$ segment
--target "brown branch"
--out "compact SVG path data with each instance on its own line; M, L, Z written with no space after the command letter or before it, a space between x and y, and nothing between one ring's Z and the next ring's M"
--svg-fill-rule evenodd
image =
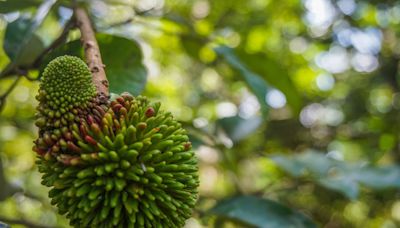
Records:
M102 61L100 51L91 22L85 10L78 6L74 8L74 12L76 20L77 25L81 33L81 41L84 48L86 62L92 74L93 81L97 89L99 96L108 99L109 95L108 86L109 88L108 79L107 81L105 70L104 71L105 66Z

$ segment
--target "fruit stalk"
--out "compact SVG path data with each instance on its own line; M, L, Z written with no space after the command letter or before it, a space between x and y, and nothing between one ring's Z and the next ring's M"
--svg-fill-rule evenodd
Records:
M105 65L103 64L100 51L91 22L85 9L78 6L74 8L74 13L77 25L81 33L81 39L82 45L84 49L86 62L92 74L92 80L96 87L98 94L100 98L108 99L109 95L109 91L108 89L109 85L108 81L106 77L105 69Z

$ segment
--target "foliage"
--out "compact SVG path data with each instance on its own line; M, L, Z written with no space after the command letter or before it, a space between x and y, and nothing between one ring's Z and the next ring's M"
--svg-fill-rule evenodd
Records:
M87 7L98 32L97 36L103 56L112 92L130 91L162 102L187 129L200 161L200 197L192 218L187 221L187 227L230 227L234 226L279 227L316 227L400 227L400 203L396 198L400 188L400 121L399 42L400 4L395 1L349 0L293 0L285 1L251 0L244 2L239 0L223 1L198 0L194 1L169 0L165 1L97 0L79 2ZM68 26L72 14L70 1L54 0L37 1L8 0L0 2L0 44L4 47L0 51L0 166L0 221L27 222L52 226L65 226L66 220L51 207L45 188L40 186L40 176L35 165L35 156L31 149L37 130L33 125L39 74L51 59L63 54L82 56L78 31Z

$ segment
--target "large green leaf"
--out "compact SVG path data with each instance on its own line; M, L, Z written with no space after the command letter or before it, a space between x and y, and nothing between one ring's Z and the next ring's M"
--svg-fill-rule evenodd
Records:
M37 35L33 34L27 34L31 24L31 20L25 17L21 17L7 25L5 36L4 49L6 53L14 64L21 66L25 66L31 64L40 54L45 48L43 43Z
M234 116L232 117L228 117L220 119L216 122L218 128L221 128L232 141L235 142L239 141L245 138L251 134L260 126L262 122L261 118L257 116L249 118L250 119L245 119L238 116Z
M268 107L266 103L266 95L269 89L269 87L263 78L253 72L239 59L231 48L224 46L220 46L214 49L220 56L224 57L227 62L231 65L231 67L238 71L243 79L247 84L249 88L254 94L257 98L261 108L263 115L266 116L268 112Z
M142 62L143 59L141 50L138 44L134 41L126 38L104 34L99 34L97 37L101 51L107 75L110 85L110 91L115 93L130 92L131 94L138 95L143 91L147 80L147 72Z
M208 212L211 214L238 221L250 225L258 227L273 228L291 227L302 228L312 228L316 226L311 220L302 214L292 209L271 200L260 198L253 196L238 196L220 202Z
M319 184L324 187L341 193L351 199L355 199L358 197L360 184L376 190L388 188L400 188L400 166L392 166L376 167L359 163L351 164L330 158L320 153L312 152L308 152L291 157L279 155L271 156L272 160L282 168L293 176L297 177L307 175L307 174Z
M13 65L24 66L31 64L45 48L43 43L34 33L41 24L49 12L52 7L56 2L56 0L47 0L39 7L34 18L33 19L23 16L8 24L6 28L3 46L6 53L10 59Z
M386 188L395 187L400 189L400 167L398 166L388 166L384 167L364 167L358 170L355 175L357 180L361 183L371 188L378 189L382 189Z
M243 51L238 51L238 55L242 62L247 65L249 69L261 76L272 86L278 89L283 92L287 99L288 103L296 113L300 112L302 105L302 99L301 95L294 85L290 78L288 70L281 65L277 60L272 58L265 53L249 54Z

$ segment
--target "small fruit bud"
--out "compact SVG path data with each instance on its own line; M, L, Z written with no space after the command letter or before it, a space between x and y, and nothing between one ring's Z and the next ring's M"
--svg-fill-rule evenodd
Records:
M149 117L147 118L154 116L155 115L155 111L154 108L150 107L148 107L145 113L146 117Z

